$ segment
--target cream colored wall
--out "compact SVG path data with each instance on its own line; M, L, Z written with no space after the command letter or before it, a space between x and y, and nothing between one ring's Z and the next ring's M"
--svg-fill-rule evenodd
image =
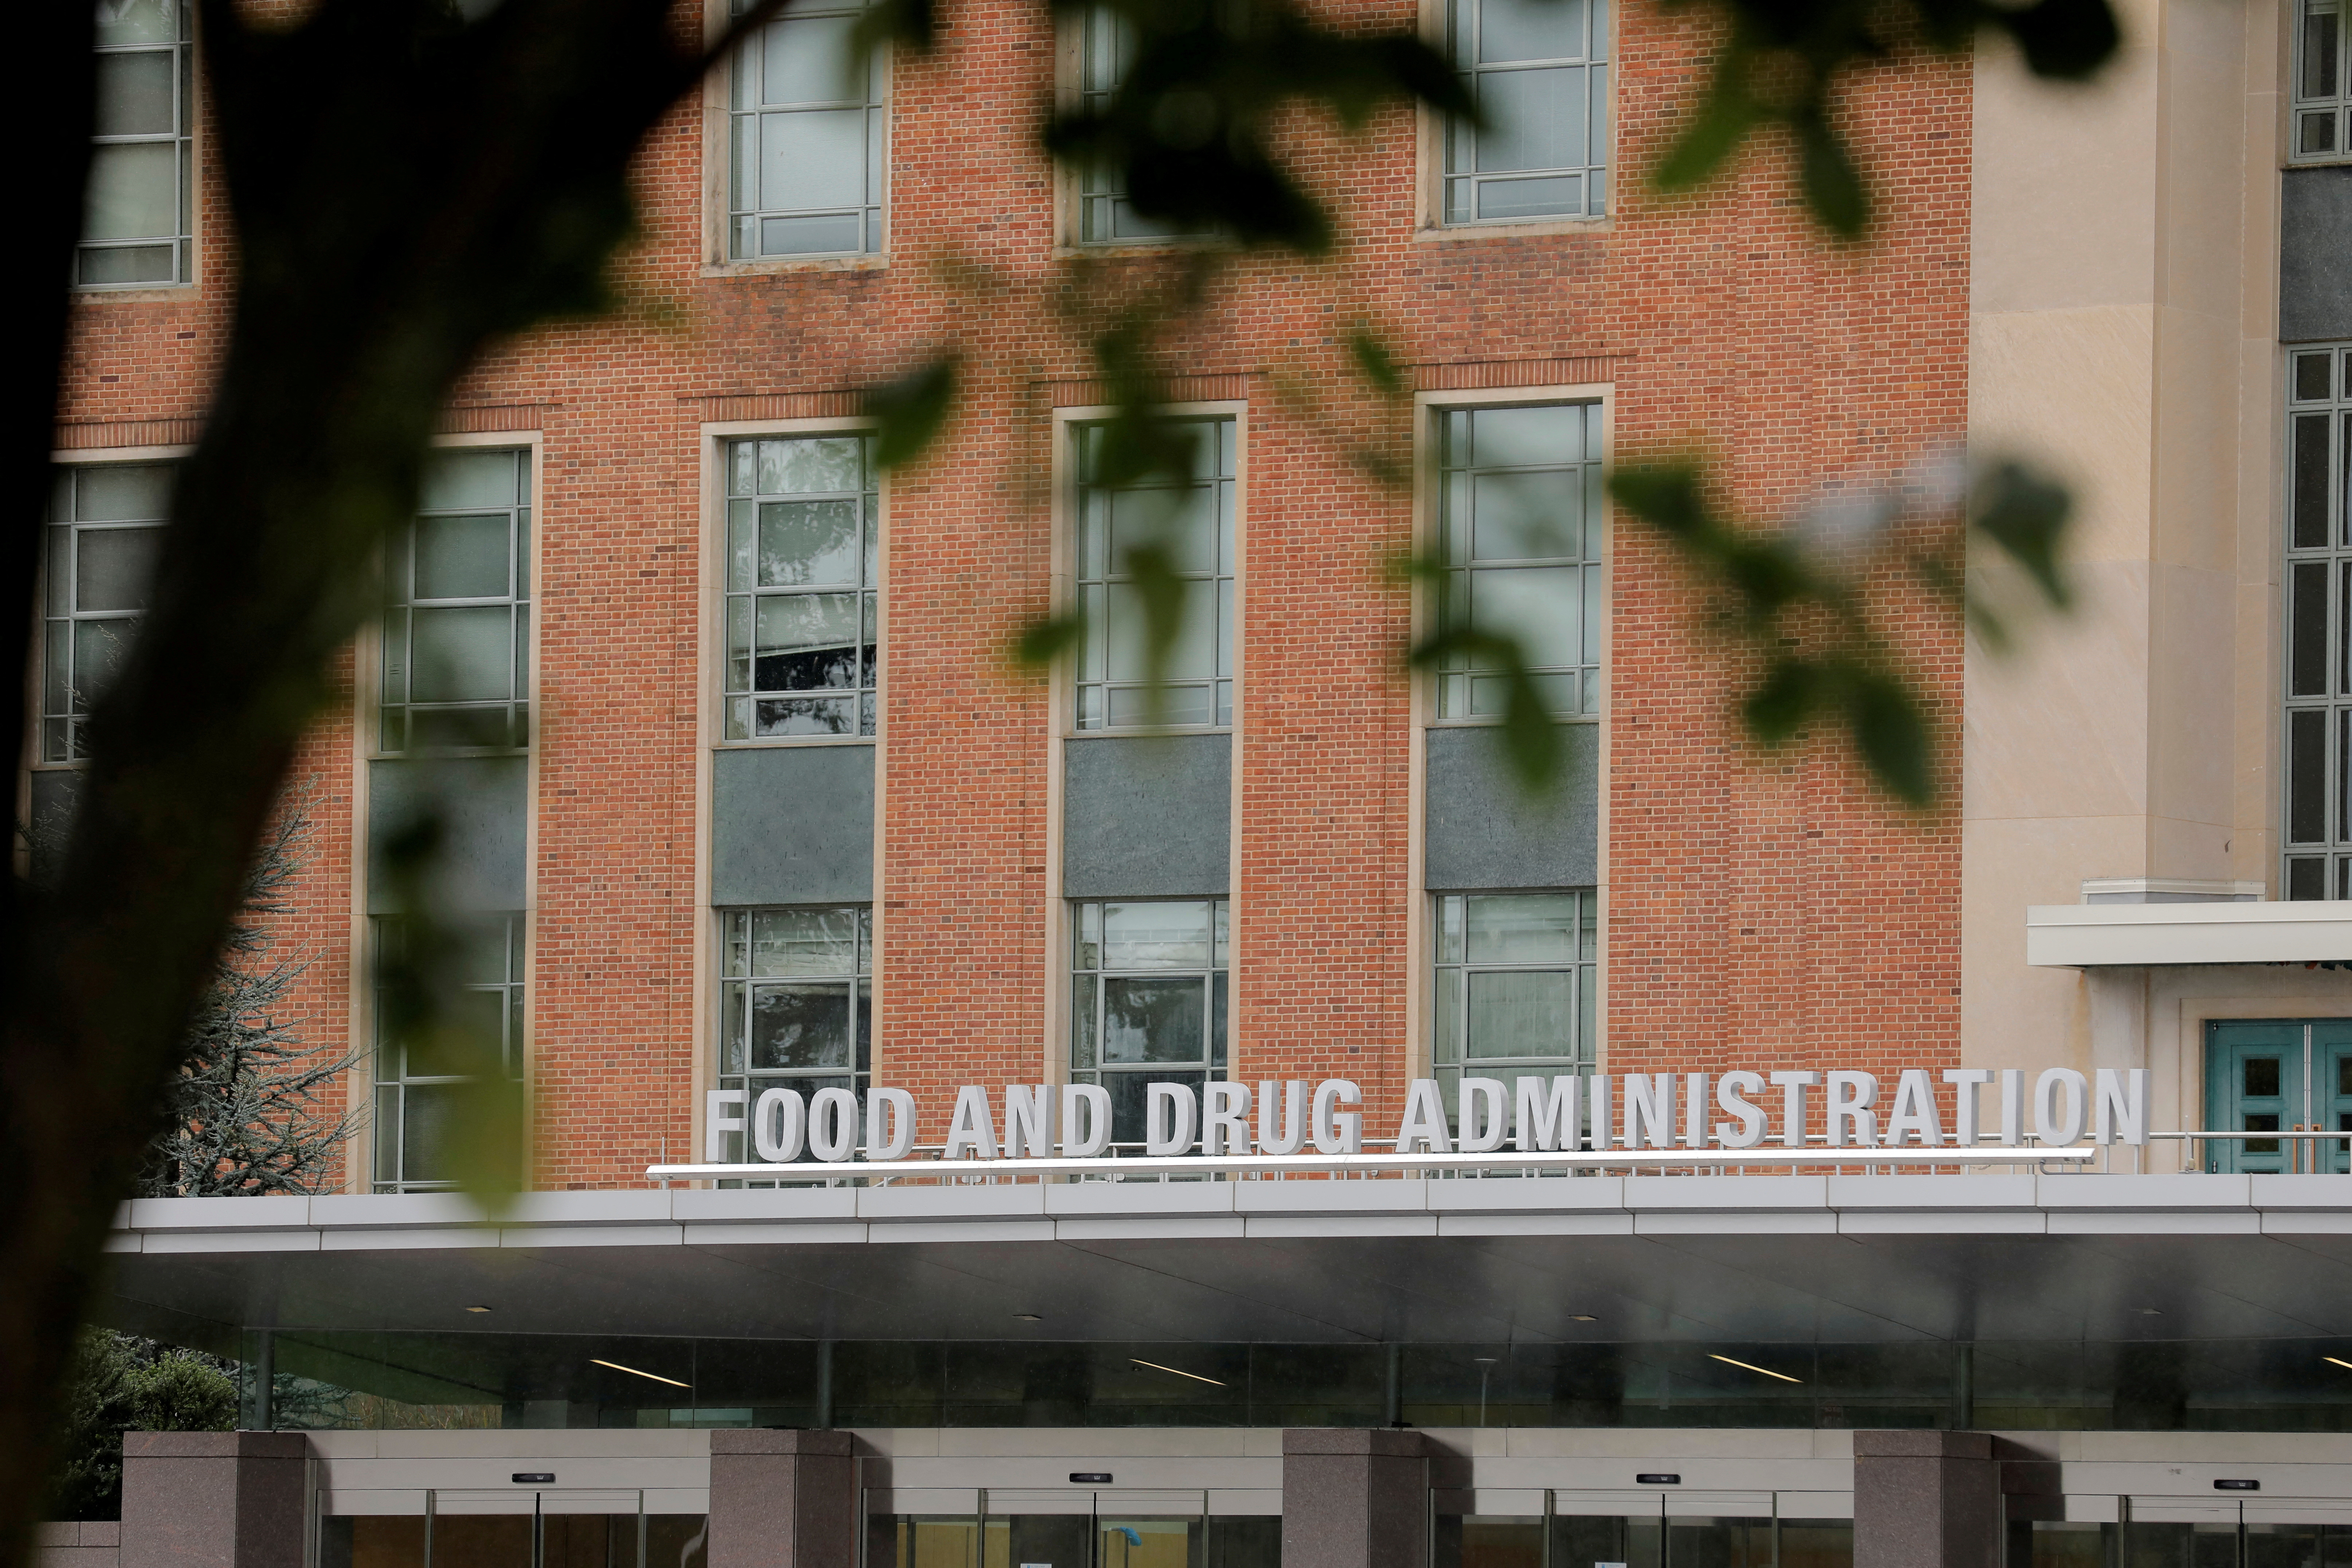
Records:
M2014 452L2054 468L2073 485L2078 507L2070 546L2082 603L2069 619L2038 627L2009 658L1969 646L1963 778L1963 1058L1972 1064L2036 1066L2092 1061L2094 998L2080 973L2024 964L2025 906L2078 901L2080 881L2099 876L2273 879L2278 360L2275 337L2277 116L2285 0L2119 0L2126 43L2096 85L2065 89L2032 81L2007 50L1986 47L1976 70L1970 442L1979 456ZM1972 563L1971 578L1997 593L2005 586L1997 566Z

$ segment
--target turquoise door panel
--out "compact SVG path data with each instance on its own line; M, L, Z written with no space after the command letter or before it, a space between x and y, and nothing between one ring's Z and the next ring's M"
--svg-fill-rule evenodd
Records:
M2207 1025L2207 1131L2280 1131L2304 1120L2304 1020L2219 1021ZM2276 1140L2220 1140L2207 1143L2207 1170L2224 1173L2274 1173L2291 1169L2284 1145Z

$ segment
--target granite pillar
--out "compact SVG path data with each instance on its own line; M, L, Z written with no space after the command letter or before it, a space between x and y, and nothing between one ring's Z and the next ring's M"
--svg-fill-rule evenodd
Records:
M856 1568L857 1495L852 1436L841 1430L719 1429L711 1432L708 1568Z
M241 1431L223 1433L129 1432L123 1437L124 1467L119 1558L121 1568L303 1568L308 1524L306 1469L310 1444L301 1433Z
M1990 1435L1967 1431L1856 1431L1853 1436L1854 1460L1853 1568L2000 1568L2001 1514L2000 1472Z
M1407 1429L1308 1428L1284 1432L1281 1568L1425 1568L1428 1548L1429 1447L1422 1433Z

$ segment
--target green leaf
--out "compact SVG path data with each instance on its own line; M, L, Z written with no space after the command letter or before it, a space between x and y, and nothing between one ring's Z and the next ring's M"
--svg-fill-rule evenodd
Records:
M1717 531L1702 493L1699 472L1695 463L1675 462L1634 468L1620 468L1610 477L1606 489L1616 505L1681 542L1695 543Z
M1084 616L1075 613L1066 616L1040 619L1024 626L1015 641L1013 656L1019 664L1033 667L1049 666L1078 646L1087 630Z
M1177 572L1171 550L1159 542L1131 545L1121 552L1118 563L1142 612L1145 726L1156 729L1165 721L1168 689L1168 666L1183 625L1184 605L1192 584Z
M2073 504L2070 491L2058 481L2012 458L1994 466L1977 485L1971 526L2028 573L2053 607L2063 609L2071 605L2073 595L2060 554Z
M942 427L952 406L958 367L957 356L948 353L904 376L865 392L864 410L877 418L875 462L887 472L918 458Z
M2053 79L2083 80L2095 74L2113 58L2120 45L2120 27L2108 0L2038 0L2037 4L2017 10L1988 5L1989 17L2008 29L2022 52L2029 68L2037 75Z
M1358 331L1350 335L1348 346L1357 367L1376 390L1386 396L1399 396L1407 389L1407 380L1403 372L1383 343L1368 331Z
M1774 659L1760 685L1744 700L1742 711L1748 731L1760 743L1769 748L1782 745L1801 732L1826 696L1824 672L1811 662L1792 657Z
M1791 125L1799 142L1801 184L1814 216L1825 227L1843 239L1858 238L1869 226L1870 202L1861 174L1853 163L1844 141L1818 110L1800 115Z
M1914 805L1927 805L1934 796L1929 727L1919 704L1903 683L1883 671L1853 668L1842 682L1847 726L1859 756L1879 784L1899 798Z
M852 61L866 59L872 51L889 44L904 44L919 54L929 54L936 41L937 21L934 0L871 0L853 29L848 54Z
M1651 182L1657 190L1670 192L1692 188L1712 178L1728 161L1752 129L1766 117L1764 107L1752 97L1745 83L1752 55L1748 47L1736 37L1726 41L1717 58L1716 72L1697 110L1654 172Z
M1505 758L1522 790L1531 795L1541 794L1558 782L1563 760L1559 720L1547 708L1540 687L1529 672L1523 647L1516 636L1470 627L1452 627L1433 634L1412 646L1406 658L1409 668L1426 670L1469 666L1489 679L1499 677L1505 683L1505 705L1500 731Z

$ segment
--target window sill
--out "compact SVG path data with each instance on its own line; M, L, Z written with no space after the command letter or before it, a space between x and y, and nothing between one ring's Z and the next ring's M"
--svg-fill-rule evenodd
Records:
M197 282L164 284L97 285L72 285L69 291L76 300L100 300L131 303L166 303L184 301L195 298L201 287Z
M1518 221L1451 224L1429 223L1417 229L1412 237L1415 243L1450 243L1481 239L1533 238L1570 235L1589 235L1613 232L1615 221L1614 214L1598 216Z
M1065 740L1082 742L1107 739L1184 737L1197 735L1229 735L1234 732L1235 725L1213 725L1152 727L1134 726L1105 729L1072 730L1065 732Z
M709 744L712 750L720 751L814 747L872 746L878 743L879 735L835 736L812 735L714 741Z
M1495 729L1502 727L1505 721L1501 719L1473 718L1469 719L1429 719L1423 727L1429 729ZM1553 722L1558 725L1598 725L1605 716L1601 714L1585 715L1555 716Z
M1054 247L1051 258L1058 260L1176 255L1210 248L1238 249L1226 236L1213 235L1097 242L1060 241Z
M2298 156L2291 155L2282 167L2287 171L2313 168L2352 166L2352 150L2347 152Z
M891 262L887 252L869 254L761 258L756 260L706 262L700 274L707 279L726 279L803 273L835 273L887 270Z

